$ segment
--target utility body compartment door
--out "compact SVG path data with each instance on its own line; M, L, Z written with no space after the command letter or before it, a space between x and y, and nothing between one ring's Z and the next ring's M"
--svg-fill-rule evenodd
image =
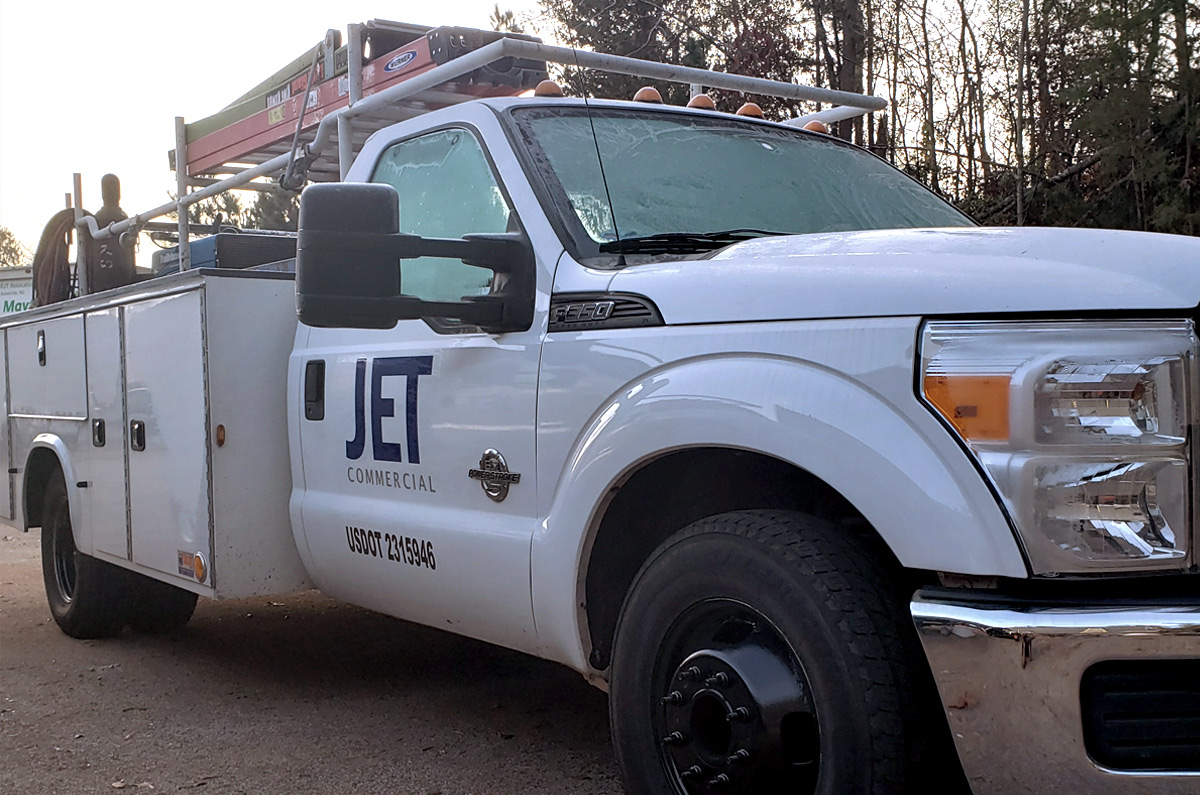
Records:
M130 519L133 562L194 584L196 580L184 571L197 551L212 562L210 515L209 462L203 329L203 292L198 290L137 302L124 308L124 335L126 351L126 389Z
M8 375L12 400L9 410L11 416L82 420L87 417L87 393L84 348L84 324L82 315L72 315L19 326L8 330Z
M88 417L84 322L81 314L39 320L6 329L7 407L6 416L7 446L11 458L5 469L22 469L18 478L9 472L5 492L8 501L6 517L23 516L23 510L15 510L22 502L20 493L24 483L24 469L32 440L39 432L50 432L72 443ZM83 552L92 552L89 537L76 531Z
M89 432L81 437L82 448L76 452L76 476L87 483L87 487L78 490L82 517L90 528L95 553L125 560L130 558L126 493L126 425L124 415L125 394L121 322L122 308L114 307L85 315L88 397L90 413Z

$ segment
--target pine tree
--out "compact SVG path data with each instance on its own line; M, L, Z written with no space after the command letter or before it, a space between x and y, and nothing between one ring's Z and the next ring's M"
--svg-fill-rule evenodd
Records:
M29 266L32 260L32 251L18 240L14 234L6 227L0 226L0 268L23 267Z

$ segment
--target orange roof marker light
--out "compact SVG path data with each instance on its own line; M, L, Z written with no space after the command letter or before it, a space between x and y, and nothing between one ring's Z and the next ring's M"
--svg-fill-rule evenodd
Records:
M828 126L819 120L812 120L805 124L803 128L804 130L811 131L828 135L830 132Z
M532 94L536 97L563 97L564 93L560 85L556 82L549 79L545 79L538 83Z
M755 103L751 102L747 102L740 107L736 112L736 115L743 116L747 116L761 119L765 118L761 107Z
M716 110L715 101L706 93L701 93L691 97L686 107L710 110Z
M663 100L659 91L653 87L646 86L638 89L633 98L633 101L638 102L657 104L663 104Z

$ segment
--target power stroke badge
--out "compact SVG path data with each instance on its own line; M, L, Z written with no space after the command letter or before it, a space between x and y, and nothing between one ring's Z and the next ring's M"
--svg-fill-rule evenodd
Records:
M507 496L511 485L519 483L521 477L520 473L510 472L504 457L497 450L489 449L483 453L479 462L479 466L468 471L469 477L480 481L484 492L491 499L497 502L503 501Z

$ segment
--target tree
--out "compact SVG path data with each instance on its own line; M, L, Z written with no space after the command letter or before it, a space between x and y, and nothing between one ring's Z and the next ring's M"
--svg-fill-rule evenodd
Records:
M1090 48L1081 64L1080 82L1088 96L1077 123L1081 148L1101 154L1090 185L1076 182L1088 204L1083 222L1153 231L1200 232L1200 204L1193 161L1198 127L1193 110L1197 88L1188 68L1181 75L1177 58L1172 56L1171 44L1185 52L1191 48L1185 38L1181 45L1175 40L1176 27L1167 23L1171 11L1178 11L1178 5L1170 0L1135 2L1128 0L1093 0L1093 20L1109 37Z
M190 224L198 226L234 226L239 227L245 225L247 210L242 204L238 194L233 191L227 191L188 205L188 220Z
M866 45L863 7L867 7L868 19L872 17L870 0L825 0L808 0L813 16L811 25L812 45L815 55L813 62L816 85L859 93L863 91L864 68L866 60ZM836 130L839 136L862 145L864 141L864 129L862 117L838 123Z
M805 52L805 43L798 23L800 10L797 5L775 0L724 0L701 5L695 23L700 42L706 45L699 54L702 59L698 65L729 72L788 82L794 81L813 61ZM784 119L799 115L803 105L795 101L771 97L754 97L769 117ZM744 97L715 91L719 108L732 111L742 104Z
M31 250L17 239L15 235L6 227L0 226L0 268L27 267L31 264L33 254Z
M1195 155L1200 123L1193 109L1198 94L1192 57L1197 29L1196 7L1173 0L1031 0L1025 82L1005 81L1014 96L1018 91L1027 110L1024 126L1029 134L1024 148L1017 141L1008 151L1025 154L1026 168L1006 174L999 197L985 192L973 198L980 218L993 224L1014 221L1016 185L1026 183L1025 221L1030 224L1095 226L1193 234L1200 234L1200 202Z
M703 58L697 51L696 36L688 36L689 22L679 19L676 6L683 5L675 0L656 2L633 0L543 0L543 8L553 21L557 37L567 45L626 56L700 66ZM644 78L595 72L567 67L562 77L566 90L573 95L630 98L637 89L646 83ZM659 87L665 99L674 103L686 100L686 88L664 85Z
M299 193L278 190L258 193L252 203L244 204L242 198L232 190L189 205L189 223L199 226L227 226L250 229L293 231L297 230L299 210Z
M501 10L498 4L495 4L489 20L493 30L514 33L525 33L524 29L517 19L516 15L511 9L505 10Z
M791 0L639 0L542 0L543 9L553 21L558 38L572 46L638 58L791 81L807 61L795 22L798 8ZM567 88L572 94L618 98L631 97L646 79L567 68L563 77ZM794 115L796 103L774 98L756 98L767 114L779 118ZM688 99L688 86L664 83L656 86L669 104L684 104ZM745 98L722 92L713 92L719 108L733 111Z
M298 227L299 207L299 193L280 191L258 193L256 201L247 211L245 215L246 225L251 228L267 230L296 231Z

